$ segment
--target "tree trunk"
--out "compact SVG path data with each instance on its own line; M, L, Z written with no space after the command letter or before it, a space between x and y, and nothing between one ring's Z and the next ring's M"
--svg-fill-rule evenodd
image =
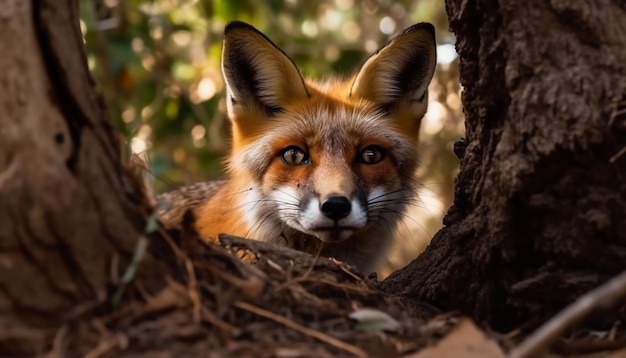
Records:
M75 1L19 1L0 1L0 109L0 227L0 347L12 350L3 354L42 352L62 325L95 307L106 306L109 293L129 263L144 229L149 208L139 182L121 165L118 139L108 120L100 97L96 94L83 51ZM163 285L164 265L146 255L136 275L149 293Z
M586 291L600 284L626 267L626 155L616 155L626 144L626 19L626 2L615 0L580 1L576 0L472 0L446 0L451 29L456 35L461 64L461 78L466 119L466 139L456 144L455 151L461 160L461 169L455 184L455 200L444 221L445 226L435 237L425 252L404 269L390 276L381 286L388 292L400 292L415 299L430 301L444 309L458 309L495 328L507 330L527 322L529 327L545 319Z

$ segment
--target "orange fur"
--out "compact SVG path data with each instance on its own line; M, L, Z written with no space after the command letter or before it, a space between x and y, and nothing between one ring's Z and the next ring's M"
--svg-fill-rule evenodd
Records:
M405 207L414 197L413 174L417 165L417 140L421 119L426 111L427 88L436 65L434 31L431 25L420 24L410 27L369 58L354 76L346 79L333 79L321 82L303 79L294 63L267 38L249 25L237 22L227 25L223 46L222 64L227 89L228 113L232 125L233 147L227 164L228 178L225 185L195 210L195 227L201 237L211 240L221 232L291 246L298 240L316 240L324 244L324 254L347 261L366 273L375 270L389 246L394 228Z

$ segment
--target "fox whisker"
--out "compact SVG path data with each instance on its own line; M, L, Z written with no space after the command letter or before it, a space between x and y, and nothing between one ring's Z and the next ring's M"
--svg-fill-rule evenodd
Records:
M168 198L186 202L196 215L195 228L201 237L208 238L223 232L273 242L281 235L289 245L314 253L322 247L324 255L334 256L356 266L365 273L374 271L389 247L395 229L413 219L405 211L413 205L425 205L418 193L428 188L414 177L418 163L417 154L419 124L427 109L427 88L436 68L436 46L434 26L424 23L416 24L402 31L361 64L352 76L316 84L303 77L296 64L267 37L250 25L235 21L226 25L222 45L222 67L228 99L226 108L232 129L232 152L228 162L228 178L216 184L195 185ZM183 217L179 210L163 219ZM310 236L314 244L297 242Z

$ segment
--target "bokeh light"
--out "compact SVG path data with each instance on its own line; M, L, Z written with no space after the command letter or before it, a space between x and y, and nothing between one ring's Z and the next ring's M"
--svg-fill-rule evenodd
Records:
M453 44L455 38L448 32L443 0L400 1L388 0L318 0L314 1L284 0L269 1L191 0L80 0L81 28L87 52L87 59L114 123L127 140L128 155L139 156L145 163L147 180L157 193L172 189L176 186L222 177L221 160L228 151L228 120L225 116L224 87L220 69L221 41L224 25L232 20L246 21L256 26L292 57L307 77L320 78L333 74L347 75L357 68L365 57L376 50L397 32L416 22L429 21L437 28L438 68L429 90L430 109L423 121L420 150L421 164L418 173L420 204L411 209L401 228L400 238L382 274L405 264L426 246L428 241L441 225L441 218L451 203L453 179L459 164L451 150L453 143L464 134L458 78L458 60Z

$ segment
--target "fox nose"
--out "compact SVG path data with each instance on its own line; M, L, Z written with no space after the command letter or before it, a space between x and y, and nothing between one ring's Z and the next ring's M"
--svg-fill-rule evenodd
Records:
M320 208L322 212L325 216L334 220L338 220L348 216L351 210L351 204L347 197L341 196L329 196L321 203Z

